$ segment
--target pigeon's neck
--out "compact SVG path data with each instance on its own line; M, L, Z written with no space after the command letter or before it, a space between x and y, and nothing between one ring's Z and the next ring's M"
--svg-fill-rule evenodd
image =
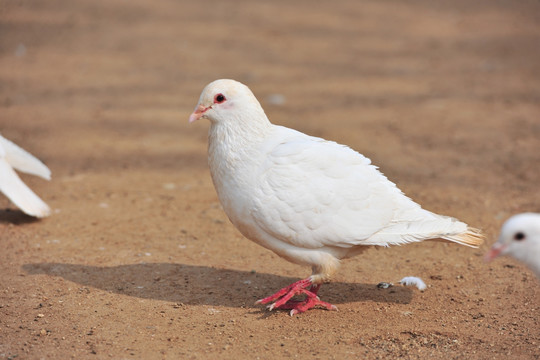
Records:
M522 251L518 254L515 254L515 257L527 264L533 271L537 276L540 280L540 242L532 243L531 242L531 246L526 249L526 251Z
M235 157L242 157L251 153L253 148L263 142L271 131L273 125L269 121L264 112L255 114L243 114L236 118L230 121L216 123L212 123L208 133L209 141L209 154L230 156Z
M268 138L273 126L263 113L264 121L259 118L252 122L239 120L234 125L213 122L209 130L208 153L208 161L212 178L221 203L231 219L235 223L234 217L230 215L241 211L237 208L245 206L247 200L242 198L243 190L252 186L252 181L254 165L260 164L261 152L260 147Z

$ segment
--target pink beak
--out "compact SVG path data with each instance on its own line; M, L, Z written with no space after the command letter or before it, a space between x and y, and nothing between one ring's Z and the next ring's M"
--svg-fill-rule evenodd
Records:
M500 255L502 251L506 248L506 245L499 244L495 243L492 248L485 254L484 259L487 263L488 262L494 259Z
M200 105L198 105L195 109L193 113L190 115L189 119L189 123L191 123L201 118L203 115L209 108L205 108L204 106Z

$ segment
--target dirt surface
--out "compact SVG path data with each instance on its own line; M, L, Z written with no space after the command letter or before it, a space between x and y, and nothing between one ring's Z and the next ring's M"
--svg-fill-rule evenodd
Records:
M536 1L348 1L326 2L300 1L88 1L4 1L0 1L0 133L41 158L53 171L51 183L28 176L22 177L54 210L52 217L36 222L15 209L4 196L0 198L0 358L16 359L207 359L346 358L540 359L540 284L529 270L508 257L486 264L481 259L505 218L520 211L540 211L540 3ZM310 273L310 269L291 264L242 237L224 215L212 185L206 161L207 122L186 123L205 84L226 76L249 84L273 122L343 143L370 157L404 192L430 210L455 217L484 230L488 240L479 250L436 241L369 251L344 262L333 283L321 287L321 298L338 306L339 311L312 310L294 318L283 311L268 312L253 302ZM399 286L378 290L377 282L393 282L410 275L422 277L429 287L425 292Z

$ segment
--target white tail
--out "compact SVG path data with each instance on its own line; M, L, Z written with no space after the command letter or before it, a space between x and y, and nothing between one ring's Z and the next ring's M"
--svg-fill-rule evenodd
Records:
M4 137L0 136L0 145L4 150L5 154L4 155L7 162L14 168L22 172L41 177L49 181L51 177L51 172L47 166L38 159L28 152Z
M483 243L484 237L480 230L468 227L468 225L454 218L435 214L420 208L413 220L394 221L393 223L371 237L362 244L369 245L397 245L428 240L444 240L454 242L465 246L476 247ZM424 218L419 220L418 215Z
M467 227L466 231L458 234L454 235L441 236L442 239L457 243L463 245L471 247L477 248L485 241L485 237L480 230L475 228Z
M0 190L16 205L27 214L33 216L41 218L50 215L50 208L29 188L26 186L5 159L0 159Z
M10 141L0 136L0 191L6 195L11 201L27 214L33 216L41 218L50 215L50 208L27 186L23 182L16 173L14 169L50 180L50 170L39 160L26 151Z

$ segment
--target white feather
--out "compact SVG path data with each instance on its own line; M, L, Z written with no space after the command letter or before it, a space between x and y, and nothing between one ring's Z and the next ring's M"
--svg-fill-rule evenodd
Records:
M50 179L50 170L40 161L27 152L8 140L0 136L0 191L5 195L17 206L27 214L36 217L44 217L50 215L50 209L29 187L25 185L13 169L14 168L27 173L39 176L46 179Z
M417 277L410 276L406 277L405 277L398 282L401 284L407 286L416 286L420 291L424 291L427 287L426 285L421 278Z
M0 147L4 149L5 158L12 167L22 172L37 176L47 180L51 180L51 172L48 167L35 157L23 149L4 137L0 136Z

